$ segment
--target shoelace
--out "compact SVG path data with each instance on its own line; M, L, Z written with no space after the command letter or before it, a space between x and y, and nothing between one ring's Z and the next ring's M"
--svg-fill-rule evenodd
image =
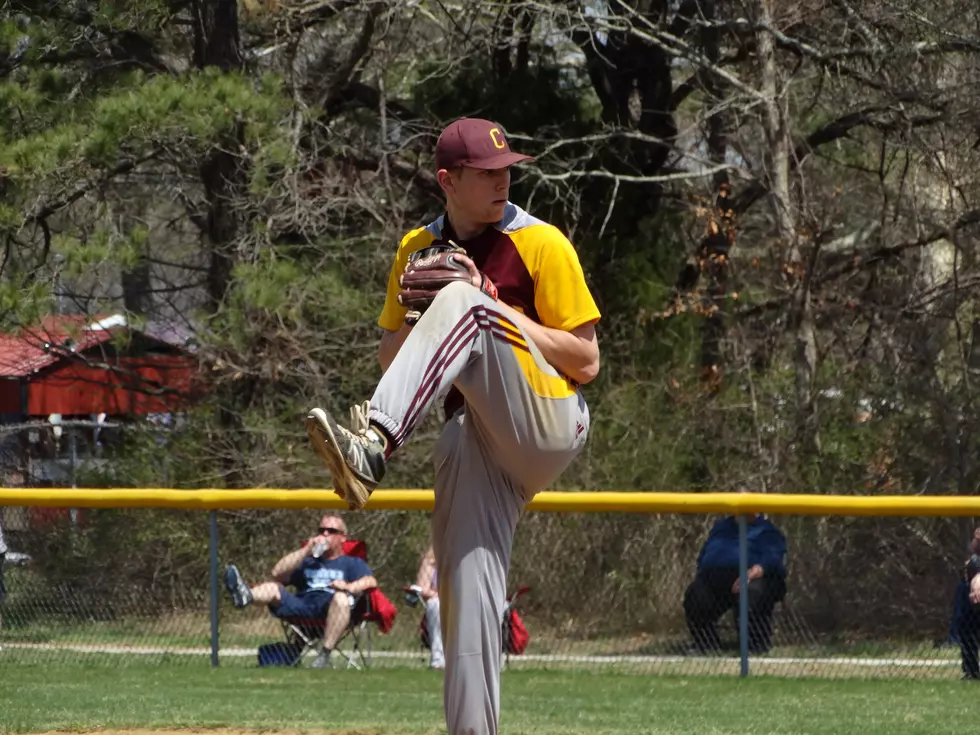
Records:
M350 421L351 433L358 439L362 441L368 441L367 433L370 427L368 418L370 410L370 401L364 401L363 403L353 405L350 409Z

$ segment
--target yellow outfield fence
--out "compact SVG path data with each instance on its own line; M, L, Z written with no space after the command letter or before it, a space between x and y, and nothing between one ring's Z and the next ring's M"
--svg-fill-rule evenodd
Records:
M963 559L980 511L980 496L578 491L544 491L534 498L512 549L508 580L533 591L519 602L531 639L525 652L508 656L508 666L676 674L747 675L752 672L783 676L956 678L964 671L961 646L972 642L962 607ZM308 665L313 652L296 644L268 610L239 611L233 605L221 570L233 562L248 583L264 581L278 558L314 531L317 511L347 509L331 488L164 489L162 488L0 488L0 517L8 549L1 557L7 596L0 600L0 666L78 662L116 666L139 662L163 665ZM430 654L420 647L419 620L424 613L401 593L417 577L418 559L430 533L423 512L433 510L434 492L425 488L376 490L352 531L371 548L368 562L399 614L397 624L385 633L361 625L368 656L355 659L361 665L426 668ZM722 596L705 591L715 577L698 575L704 540L719 523L729 545L736 534L738 577L721 579ZM754 581L755 594L735 596L733 585L748 587L761 542L784 562ZM769 512L774 531L760 541L757 525L750 548L751 513Z
M720 513L741 514L759 512L782 514L852 516L930 516L961 517L980 516L980 496L857 496L798 494L637 492L594 491L586 492L546 491L538 494L528 506L531 511L560 512L692 513ZM69 488L0 488L0 506L72 507L76 508L139 507L184 509L305 508L346 509L346 504L329 489L199 489L193 490L118 488L111 489ZM365 507L369 510L432 510L434 502L433 490L377 490Z

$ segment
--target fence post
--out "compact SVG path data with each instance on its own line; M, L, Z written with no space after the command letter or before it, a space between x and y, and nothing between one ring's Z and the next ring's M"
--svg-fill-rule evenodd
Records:
M748 641L748 578L747 569L747 517L739 514L738 518L739 540L739 633L741 667L740 676L745 677L749 675Z
M210 510L209 516L210 595L210 628L211 650L211 667L219 667L219 636L218 613L218 531L216 510Z

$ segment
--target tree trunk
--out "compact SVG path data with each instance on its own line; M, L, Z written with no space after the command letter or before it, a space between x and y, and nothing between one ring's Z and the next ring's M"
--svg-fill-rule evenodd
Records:
M142 316L149 316L152 310L151 271L149 262L145 258L141 258L133 268L123 271L121 275L121 282L123 294L123 306L129 312Z
M154 301L152 289L152 278L151 265L148 258L149 250L147 243L142 243L137 262L130 267L121 270L120 277L124 308L127 312L144 317L152 316L154 309ZM118 214L117 226L120 236L129 236L139 221L128 210L122 209Z
M242 69L242 61L236 0L196 0L194 4L195 16L195 63L198 68L214 66L226 71Z
M207 156L201 167L201 176L207 203L207 234L210 245L207 285L208 302L212 311L216 311L222 303L227 292L235 260L235 246L240 224L234 203L244 188L244 173L241 160L237 153L243 141L243 131L240 127L230 135ZM199 68L216 67L224 71L236 71L242 67L236 0L198 0L195 4L195 61Z
M208 154L202 164L200 173L207 203L206 220L206 234L210 245L206 286L209 310L216 312L221 308L228 292L237 255L237 241L241 223L237 206L245 192L245 174L242 160L238 153L244 141L244 128L241 124ZM199 68L216 67L225 72L233 72L243 68L237 14L237 0L198 0L195 4L195 61ZM246 484L243 468L245 454L240 445L243 425L240 407L247 406L251 399L251 380L245 386L227 381L215 395L218 421L225 434L215 445L216 458L222 467L226 484L230 487L240 487Z
M766 28L773 28L772 6L775 0L758 0L757 10L760 29L756 32L757 50L760 66L760 86L764 99L763 126L766 138L765 170L777 237L777 260L781 265L786 285L794 291L790 324L794 332L794 357L797 421L797 438L806 453L819 452L819 436L814 394L814 382L817 356L811 302L810 279L811 264L805 263L801 253L790 184L790 171L792 144L790 139L787 96L781 92L774 36Z
M734 236L728 203L729 179L727 171L721 171L714 175L713 185L715 200L707 225L707 231L700 244L697 267L706 274L708 301L705 320L702 327L701 362L702 380L711 393L721 388L723 358L722 349L726 331L725 303L730 267L729 251ZM718 105L719 110L708 119L708 150L710 163L724 163L728 147L728 116L723 105ZM709 25L704 28L701 35L706 58L714 65L719 59L719 30ZM705 84L705 91L713 102L720 102L718 79L712 75ZM705 21L710 24L715 18L715 2L711 0L700 5Z

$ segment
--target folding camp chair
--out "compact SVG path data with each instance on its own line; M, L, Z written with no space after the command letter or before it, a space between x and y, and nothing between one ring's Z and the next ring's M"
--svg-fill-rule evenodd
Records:
M516 591L507 597L502 619L502 653L505 657L505 666L508 662L511 655L521 655L525 650L529 640L528 632L515 607L518 599L530 591L531 587L527 585L520 585ZM424 609L419 625L419 632L420 646L423 651L431 649L431 641L429 633L427 620ZM413 607L417 606L421 601L418 588L414 585L403 587L406 597L406 603Z
M388 633L396 615L396 609L377 587L356 595L347 629L334 650L344 658L348 668L360 669L369 667L371 663L372 639L371 623L377 625L381 633ZM283 656L286 660L278 662L298 666L306 654L318 651L322 645L326 624L325 618L316 619L302 618L279 618L286 639L285 648L273 649L271 656ZM366 560L367 548L363 541L350 539L344 542L343 550L346 555L359 557ZM348 640L350 651L341 646Z
M502 624L502 647L505 658L505 667L509 662L511 655L521 655L525 650L529 641L529 634L515 607L518 599L530 591L530 586L522 585L511 595L507 597Z

